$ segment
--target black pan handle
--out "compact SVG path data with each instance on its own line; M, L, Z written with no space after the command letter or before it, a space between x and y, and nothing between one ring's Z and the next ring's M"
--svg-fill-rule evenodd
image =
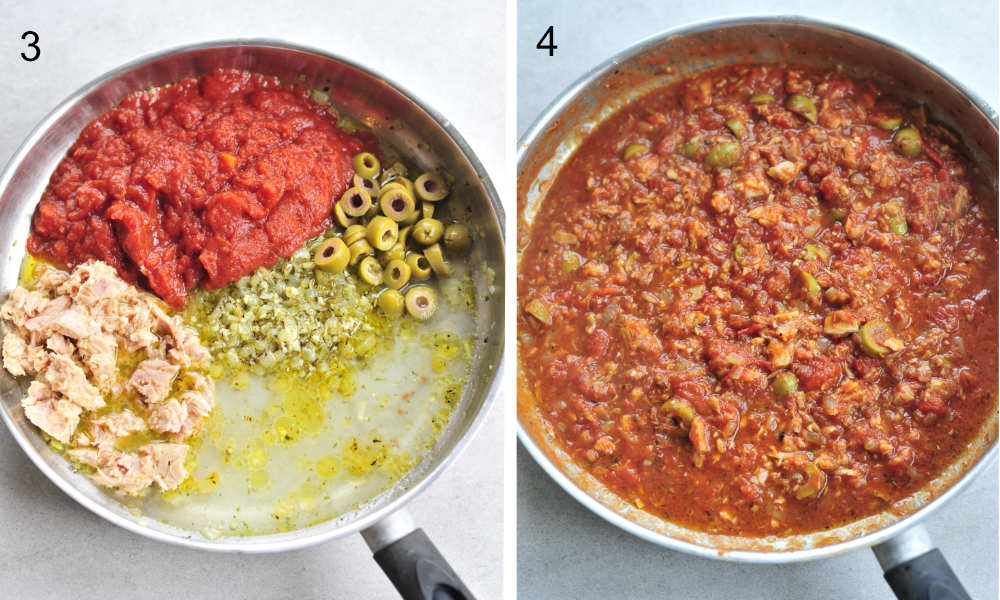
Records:
M422 529L415 528L411 516L404 510L400 510L361 532L373 553L373 557L404 600L475 600L473 595L450 566Z
M918 525L908 529L899 535L874 547L873 550L884 571L884 577L899 600L972 600L940 551L934 547L926 530L922 526Z

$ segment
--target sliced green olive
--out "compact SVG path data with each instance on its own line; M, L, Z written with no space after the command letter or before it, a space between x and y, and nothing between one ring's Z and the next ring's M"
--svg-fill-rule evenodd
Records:
M749 135L749 131L743 121L738 119L729 119L726 123L727 128L739 139L744 139Z
M363 225L357 224L348 226L343 235L344 243L350 246L357 241L366 237L367 228Z
M649 148L643 144L631 144L626 147L623 153L622 158L626 161L635 156L647 153Z
M352 181L354 187L359 187L365 189L372 198L377 198L379 190L379 187L373 178L365 178L358 174L355 174Z
M801 500L818 495L825 488L827 481L827 475L818 467L813 463L806 463L805 470L806 481L796 490L795 494L797 499Z
M399 238L399 231L398 224L391 219L380 215L372 218L367 227L366 234L368 242L376 249L382 251L388 250L396 244Z
M775 97L771 94L767 93L759 93L752 95L749 99L749 103L754 104L760 104L771 103L775 101Z
M837 222L841 222L845 220L847 216L847 211L843 209L838 208L834 208L829 211L828 215L830 219Z
M892 217L889 221L889 228L891 232L900 235L906 235L908 232L908 225L907 220L903 217Z
M682 148L682 152L685 157L690 159L694 157L700 149L701 145L699 141L695 139L690 139L685 142Z
M787 372L781 372L773 379L770 385L772 393L780 397L786 397L794 394L798 392L798 379L793 373Z
M382 267L375 258L371 256L367 256L362 260L358 266L358 274L363 281L374 286L380 285L383 281L383 271Z
M410 195L416 197L416 192L414 183L410 179L403 175L406 171L404 167L398 163L393 167L397 167L392 176L386 178L382 185L382 189L398 186L410 193Z
M403 188L398 186L394 186L387 189L383 187L379 199L379 205L384 215L397 222L403 222L412 216L415 212L416 205L412 194L407 191Z
M820 304L822 297L822 288L816 280L813 275L805 271L800 271L802 282L804 292L811 303L816 304Z
M665 402L661 408L669 415L676 418L689 426L695 416L694 410L689 403L680 400L672 399Z
M335 220L339 226L346 228L349 227L355 223L356 219L348 216L344 211L344 209L340 202L334 202L333 212Z
M398 289L407 284L411 275L411 268L402 260L395 259L388 263L384 270L383 278L385 283L389 288Z
M342 195L339 202L342 206L344 213L349 217L359 217L365 215L370 209L372 205L371 195L364 188L358 187L351 187Z
M443 177L435 173L428 172L421 175L415 180L414 185L417 196L421 199L428 202L434 202L439 201L445 198L449 191L448 186Z
M433 218L435 210L435 204L428 202L423 202L421 205L421 213L423 218L428 219Z
M903 349L904 341L897 337L891 328L885 321L873 320L861 325L858 334L862 350L870 356L878 358Z
M568 273L578 268L582 260L580 255L573 251L565 251L562 256L561 266L563 273Z
M363 152L356 155L353 159L353 164L355 172L365 178L369 179L373 179L379 174L380 168L380 162L372 153Z
M922 152L922 142L920 134L915 128L908 127L897 130L893 138L893 144L898 153L907 158L914 158Z
M414 318L420 321L428 320L436 312L437 306L437 298L434 290L426 286L420 285L411 288L406 292L405 299L405 304L407 312Z
M385 289L378 297L377 302L379 307L387 317L394 319L399 318L403 313L405 309L405 302L403 294L395 289Z
M420 253L411 253L405 257L406 264L410 267L411 273L411 279L414 281L423 281L429 278L432 272L431 265L424 255Z
M824 318L824 327L823 331L827 335L835 337L841 337L858 331L860 323L858 319L852 312L845 310L836 310L827 314Z
M737 162L742 154L742 148L739 143L731 141L726 141L715 144L708 151L705 160L706 165L712 168L729 168Z
M741 263L746 254L746 249L742 244L738 243L734 246L732 253L732 257L737 263Z
M875 125L881 129L888 131L892 131L898 128L902 123L902 118L898 117L880 117L875 120Z
M544 301L536 298L528 302L525 306L525 312L531 315L544 324L548 325L552 325L552 318L549 305Z
M385 192L392 189L400 189L407 192L410 192L410 189L402 182L397 179L394 179L383 184L380 188L380 195Z
M332 273L338 273L344 270L347 266L351 257L350 251L344 241L344 240L338 237L334 237L324 240L318 247L314 256L314 264L319 268Z
M401 241L397 241L389 250L379 253L379 262L384 266L394 260L405 260L406 253L405 244L401 243Z
M451 223L445 229L443 236L443 242L446 248L451 252L458 254L465 252L471 247L471 238L469 230L465 225L458 223Z
M830 254L829 250L824 247L811 244L806 244L803 254L803 260L813 260L820 259L825 261L829 258Z
M361 238L348 246L351 254L351 259L349 264L353 266L358 264L363 258L370 256L374 253L374 249L365 238Z
M441 238L444 232L444 225L440 220L425 218L414 224L411 235L415 241L425 246L438 242Z
M436 243L429 246L424 249L424 254L434 273L439 277L445 277L450 276L451 272L450 264L445 260L440 245Z
M786 108L790 111L800 115L808 121L812 123L817 123L818 113L814 100L806 96L797 94L790 95L786 102Z

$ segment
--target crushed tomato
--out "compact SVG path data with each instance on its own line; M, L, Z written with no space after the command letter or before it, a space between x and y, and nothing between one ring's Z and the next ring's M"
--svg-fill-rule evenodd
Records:
M359 138L340 130L329 108L311 101L306 88L278 83L276 79L240 70L217 70L201 77L129 95L116 106L88 124L53 174L34 216L28 252L69 269L92 258L111 264L128 282L145 284L171 306L182 308L192 287L219 288L296 251L304 241L329 227L332 200L344 192L353 176L351 159L363 146Z

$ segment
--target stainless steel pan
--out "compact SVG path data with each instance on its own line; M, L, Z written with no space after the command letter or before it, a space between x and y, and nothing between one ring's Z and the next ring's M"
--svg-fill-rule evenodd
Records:
M997 115L988 105L922 57L898 44L852 27L793 16L717 20L681 27L643 40L602 63L567 89L538 119L520 140L518 163L518 239L525 239L538 208L563 163L595 126L621 106L668 82L712 67L739 62L782 62L830 68L839 66L859 76L873 78L913 100L926 104L932 119L948 125L961 136L973 160L982 166L996 191L997 155ZM575 464L547 433L530 392L518 374L519 438L541 467L572 496L601 517L636 536L671 549L710 558L755 563L783 563L828 557L872 545L891 585L903 597L912 592L910 585L925 584L929 578L940 578L960 588L918 522L956 494L976 476L995 464L997 431L996 413L983 427L973 445L939 478L893 509L831 531L780 538L746 538L707 534L683 528L628 504Z
M231 40L192 45L144 57L96 79L65 100L38 125L12 157L0 179L0 291L4 296L16 285L32 212L54 168L86 124L135 90L164 85L220 67L246 69L315 88L329 87L336 109L371 127L376 136L398 149L421 169L441 166L456 177L453 211L461 211L473 230L483 234L470 259L472 265L488 264L496 275L491 281L483 269L473 269L479 307L475 327L477 340L488 340L477 345L468 383L450 421L429 453L399 482L364 506L330 521L289 532L270 535L208 539L196 532L183 530L131 513L73 470L68 462L48 447L20 409L21 392L13 378L0 375L0 414L16 440L43 473L77 502L111 522L152 539L205 550L256 553L292 550L360 531L397 588L405 597L424 598L449 589L454 598L471 594L401 508L434 479L460 451L477 428L498 391L504 327L504 283L503 210L488 175L468 145L443 116L383 76L351 61L317 50L271 40Z

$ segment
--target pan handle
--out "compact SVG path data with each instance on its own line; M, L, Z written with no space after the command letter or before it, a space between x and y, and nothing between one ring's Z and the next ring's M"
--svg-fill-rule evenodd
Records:
M404 600L474 600L474 597L422 529L416 528L413 519L406 510L399 510L361 532L376 561Z
M934 546L926 529L921 525L915 525L896 536L871 548L884 572L884 577L899 600L972 600L940 551Z

